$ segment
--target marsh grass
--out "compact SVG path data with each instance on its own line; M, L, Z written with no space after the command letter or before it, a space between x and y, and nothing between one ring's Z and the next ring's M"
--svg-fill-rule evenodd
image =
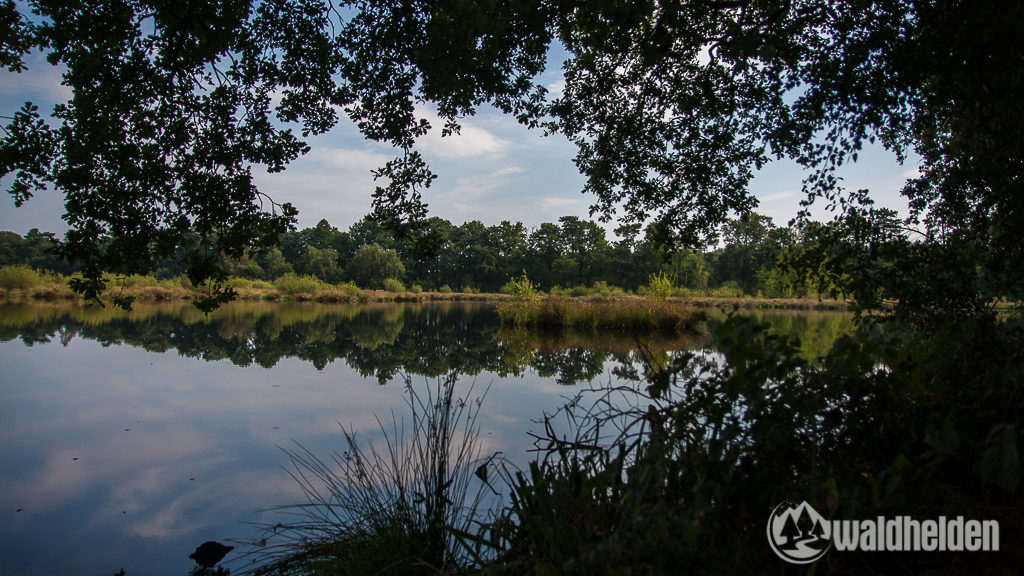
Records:
M553 296L526 300L512 300L498 304L498 314L505 325L544 329L570 329L584 331L607 329L637 332L646 331L659 331L670 332L693 331L699 316L683 304L640 297L630 297L607 299L579 299Z
M383 446L360 442L355 431L343 428L344 449L325 459L300 446L286 451L292 463L289 472L305 494L306 502L274 509L288 517L288 521L266 526L266 537L250 555L258 567L253 574L455 574L487 560L475 542L492 512L487 503L494 504L484 471L496 455L482 460L477 419L483 397L471 398L473 387L459 398L454 393L458 377L453 373L424 391L417 391L408 377L406 381L407 405L412 414L409 423L393 414L389 425L377 420L384 437Z
M555 285L548 291L550 295L555 296L590 297L598 297L609 298L626 296L628 294L626 290L617 286L610 285L605 281L599 281L590 286L577 286L566 288Z

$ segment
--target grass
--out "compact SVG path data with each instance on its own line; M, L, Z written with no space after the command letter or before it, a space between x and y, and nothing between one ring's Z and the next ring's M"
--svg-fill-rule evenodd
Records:
M289 273L271 281L234 277L229 278L226 284L236 291L238 300L249 301L346 302L396 302L437 300L452 301L483 301L502 298L502 295L452 292L424 292L418 284L407 290L398 280L389 280L385 290L363 290L351 282L331 284L312 276ZM68 287L68 277L23 266L2 266L0 270L0 300L77 300L82 298ZM196 300L205 294L205 288L192 286L186 277L159 279L152 276L131 275L124 277L108 276L109 286L102 296L104 302L116 296L131 297L138 302L158 302L178 300Z
M558 296L548 296L526 299L514 299L498 304L498 313L503 323L507 325L543 329L571 329L583 331L606 329L637 332L644 331L657 331L672 332L693 331L698 317L689 307L680 302L671 302L640 297L623 297L611 299L583 299Z
M469 537L489 516L485 503L487 484L476 480L495 457L482 458L476 419L483 398L472 399L472 386L462 398L454 394L458 376L452 373L424 392L415 390L410 378L406 378L407 404L411 412L411 427L406 434L406 422L393 417L390 427L378 422L384 437L384 447L358 441L355 431L343 429L345 449L325 460L300 446L288 452L292 465L291 474L305 494L307 502L275 509L288 515L288 521L266 526L265 540L250 555L260 567L255 574L301 573L343 575L384 574L418 575L450 574L482 561Z
M556 285L549 290L549 294L555 296L588 297L616 297L628 295L625 290L617 286L613 286L604 281L599 281L590 286L576 286L569 288L564 288Z
M845 311L850 309L852 302L845 300L840 300L809 298L766 298L735 296L690 296L682 299L692 306L699 308L763 309L790 310Z

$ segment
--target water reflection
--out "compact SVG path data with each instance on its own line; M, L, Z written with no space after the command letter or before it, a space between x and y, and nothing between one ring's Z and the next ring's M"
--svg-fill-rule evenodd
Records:
M538 333L500 327L492 307L485 304L418 305L412 304L336 305L250 303L228 305L206 316L187 303L138 307L131 314L109 308L56 305L0 305L0 341L19 339L28 345L57 341L66 346L76 337L95 341L105 346L125 344L153 352L175 351L182 356L210 361L227 360L237 366L275 367L284 358L296 358L312 364L319 371L334 361L342 361L362 375L384 383L401 373L437 377L454 371L472 375L487 371L501 376L520 375L530 369L565 386L595 379L609 360L626 369L619 372L631 374L639 361L638 348L658 353L698 348L708 345L706 332L668 337L661 335ZM809 359L825 353L837 337L852 330L851 316L831 313L754 313L758 318L770 322L775 330L799 338ZM723 315L711 313L708 323L718 322Z
M546 335L502 329L488 305L410 305L332 306L253 303L232 304L206 317L187 303L139 307L130 314L110 309L62 304L0 305L0 486L0 557L4 574L90 573L95 574L185 574L195 564L187 557L201 541L249 537L245 523L267 521L260 509L301 500L301 492L281 466L287 460L279 448L299 442L316 454L328 454L339 446L339 422L371 438L379 428L375 416L403 410L403 386L383 385L404 372L420 383L457 371L461 386L491 387L480 413L482 451L525 455L532 442L527 433L543 411L553 411L581 382L637 379L641 345L651 355L671 355L673 351L715 345L699 334L669 338L567 334ZM850 328L848 315L775 315L762 317L802 340L809 352L827 348L834 336Z

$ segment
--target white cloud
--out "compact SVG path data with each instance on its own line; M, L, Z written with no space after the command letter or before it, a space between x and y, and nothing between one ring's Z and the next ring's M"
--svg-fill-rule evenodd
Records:
M372 170L381 166L391 158L387 155L380 152L361 149L329 148L313 148L304 158L292 165L297 166L300 162L314 164L318 171L329 173L356 171L368 173Z
M550 213L557 212L560 210L570 206L576 206L580 204L582 200L578 199L559 197L547 197L540 200L539 204L543 211Z
M480 211L479 207L472 205L459 202L456 202L451 205L455 212L463 216L467 214L478 214Z
M711 51L714 45L715 44L709 43L705 43L700 49L697 55L697 61L700 65L705 66L709 65L711 63L712 57Z
M778 192L757 197L762 202L772 202L786 199L791 198L797 195L797 192L793 191L785 191L781 192Z
M524 169L518 166L507 166L480 176L462 176L457 179L454 188L450 191L441 195L443 199L453 203L457 200L463 200L471 198L478 198L489 195L493 191L506 187L509 182L508 176L523 173Z
M261 173L254 175L257 186L277 202L292 202L299 211L299 227L313 226L322 218L327 219L333 225L344 228L358 220L370 211L371 193L380 182L374 182L371 172L392 158L387 154L373 150L330 147L314 147L310 153L291 164L285 172L274 174Z
M429 154L435 155L442 158L459 159L465 159L477 157L503 157L510 146L510 142L466 120L460 120L461 129L459 133L444 137L440 136L445 122L432 111L425 108L417 108L416 115L429 121L432 127L429 133L420 139L418 143L418 148Z
M523 173L524 169L518 166L510 166L498 170L489 175L491 177L497 177L506 175Z

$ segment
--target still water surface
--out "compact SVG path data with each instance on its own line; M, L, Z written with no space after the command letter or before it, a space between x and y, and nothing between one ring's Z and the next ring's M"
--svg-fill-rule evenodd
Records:
M303 501L301 492L286 470L289 460L283 449L300 445L325 458L342 447L341 425L358 430L361 438L380 437L377 417L388 423L407 414L404 378L423 388L449 372L459 372L459 390L478 396L486 389L478 421L485 453L501 451L514 463L524 464L530 456L530 431L541 429L535 421L581 389L627 381L642 367L635 336L530 335L503 330L489 305L321 305L234 303L206 317L187 303L157 306L138 306L131 314L96 307L0 304L0 574L73 574L184 575L195 565L186 557L200 542L255 539L260 533L255 523L276 523L271 507ZM825 352L836 337L853 329L850 315L815 313L759 314L778 331L799 337L809 357ZM714 349L714 342L705 335L640 338L646 349L659 355L695 348Z

